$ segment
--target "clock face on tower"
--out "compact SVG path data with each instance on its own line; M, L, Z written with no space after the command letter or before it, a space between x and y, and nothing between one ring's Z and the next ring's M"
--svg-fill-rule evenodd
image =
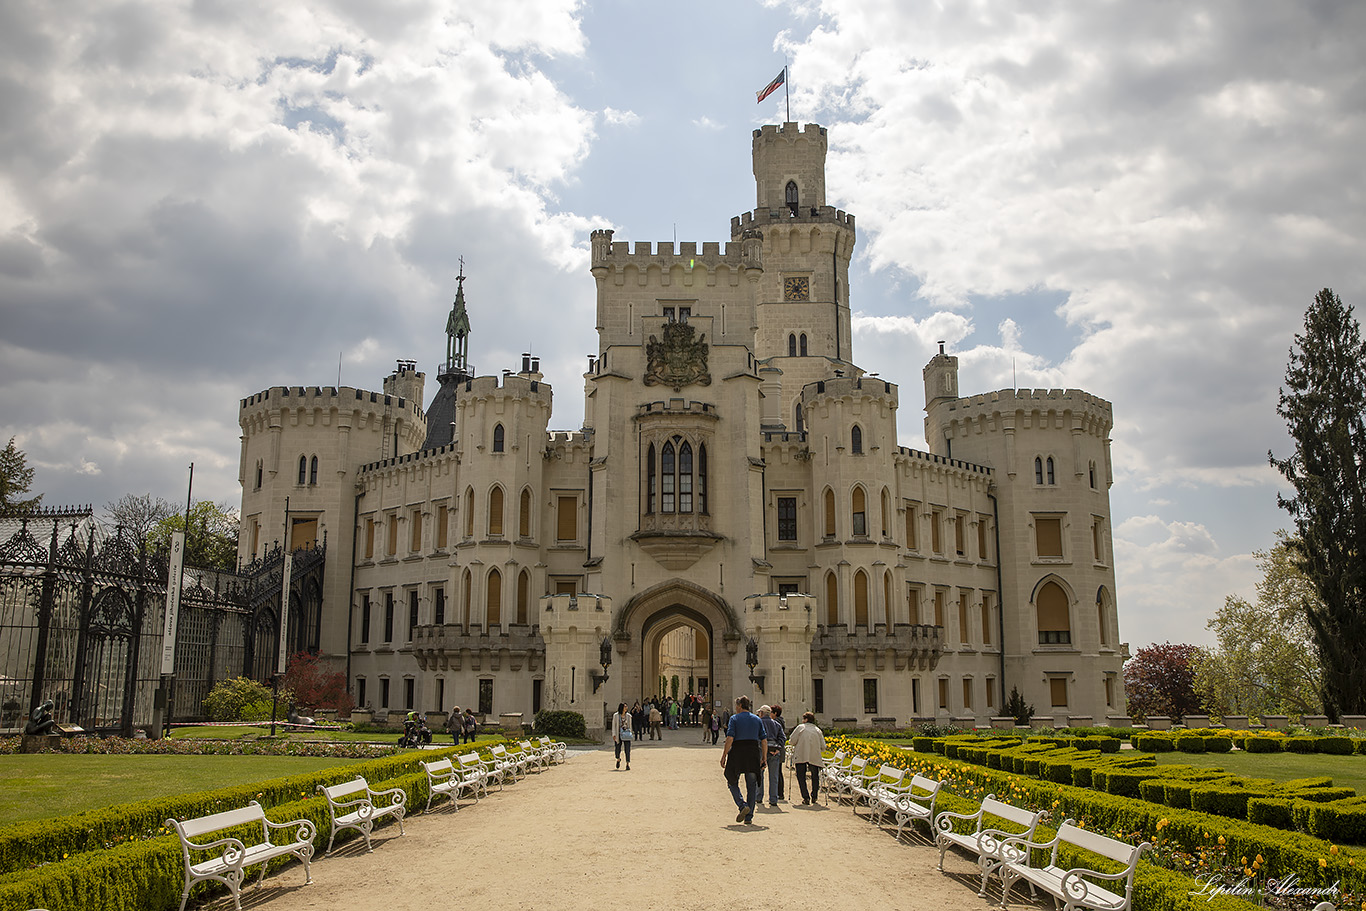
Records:
M784 299L788 301L802 301L809 300L809 277L789 277L784 280Z

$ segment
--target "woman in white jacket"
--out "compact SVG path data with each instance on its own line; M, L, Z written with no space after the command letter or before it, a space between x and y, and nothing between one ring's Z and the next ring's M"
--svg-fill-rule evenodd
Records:
M619 704L618 710L612 717L611 725L616 757L616 768L620 770L623 744L625 748L626 770L630 770L631 743L633 739L632 718L624 703Z
M789 759L795 766L797 780L802 796L802 805L814 804L818 796L820 771L824 765L823 751L826 747L824 734L816 724L814 713L807 712L803 714L803 722L792 731L788 741ZM810 789L808 793L807 777L809 773Z

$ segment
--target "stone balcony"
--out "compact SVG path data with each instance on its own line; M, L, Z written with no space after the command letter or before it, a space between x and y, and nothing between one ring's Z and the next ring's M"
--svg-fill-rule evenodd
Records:
M474 623L467 629L455 624L420 626L414 629L412 650L421 670L461 670L468 661L469 669L499 671L505 665L511 671L536 671L544 669L545 644L537 627L515 624L505 626L493 625L486 630Z
M857 626L852 630L845 625L819 626L811 645L814 669L844 671L852 663L855 670L934 670L942 652L943 629L937 626L920 624L896 624L889 628L882 623L870 628Z

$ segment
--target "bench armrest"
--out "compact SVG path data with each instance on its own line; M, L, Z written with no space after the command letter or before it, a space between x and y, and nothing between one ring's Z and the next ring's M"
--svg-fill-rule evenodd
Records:
M397 805L402 805L406 803L407 793L401 788L394 788L379 791L373 790L368 791L370 798L384 797L387 796L393 798L388 806Z
M372 803L368 796L349 801L338 801L328 797L329 806L334 810L343 809L353 807L360 807L360 812L364 813L367 807L372 808Z
M224 862L233 866L240 866L246 851L246 847L242 841L234 837L228 837L207 843L198 843L181 836L182 847L187 854L190 850L201 851L209 851L218 847L226 847L222 856Z
M1056 835L1052 840L1045 842L1035 842L1024 836L1008 837L1001 842L1001 850L1017 849L1025 855L1027 864L1031 851L1053 848L1058 844L1059 839Z
M304 819L275 823L267 818L264 821L269 830L275 830L297 828L297 832L294 836L294 842L312 842L316 835L316 828L312 820Z
M983 810L979 807L978 812L971 814L961 814L948 811L942 811L936 815L934 822L934 828L940 831L947 832L953 831L954 819L969 821L981 820Z

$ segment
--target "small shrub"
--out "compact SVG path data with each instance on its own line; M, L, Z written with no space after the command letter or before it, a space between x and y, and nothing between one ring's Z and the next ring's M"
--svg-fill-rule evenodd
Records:
M585 717L578 712L541 710L535 717L534 730L537 734L554 737L570 738L582 740L587 738Z
M1143 752L1157 753L1162 752L1171 752L1174 748L1173 740L1169 735L1149 733L1136 735L1133 739L1135 748Z
M1287 737L1282 741L1285 751L1299 753L1310 753L1314 752L1314 737L1301 737Z
M1354 752L1359 755L1366 755L1366 738L1358 738L1353 740L1354 746Z
M913 749L917 752L924 753L934 752L933 746L935 738L931 736L916 736L911 739Z
M1101 752L1105 754L1112 754L1119 753L1121 748L1122 742L1120 738L1114 737L1099 736L1091 740L1091 743L1099 746Z
M1254 736L1250 736L1245 739L1242 749L1250 753L1265 753L1280 752L1282 747L1282 738L1278 738Z
M1326 736L1315 739L1314 748L1316 752L1337 755L1350 755L1354 749L1351 738L1344 736Z
M1197 734L1181 734L1176 737L1176 749L1182 752L1189 753L1202 753L1206 751L1206 738Z
M1223 736L1211 736L1204 738L1204 746L1206 752L1217 753L1227 753L1232 749L1233 743L1231 738Z
M244 676L221 681L213 687L203 701L204 710L211 720L223 722L242 721L268 721L272 716L272 709L275 704L275 696L270 689ZM283 687L278 694L278 708L275 715L284 721L287 706L294 700L293 693Z
M1250 822L1288 830L1293 829L1292 798L1253 797L1248 802L1247 808L1248 818Z

